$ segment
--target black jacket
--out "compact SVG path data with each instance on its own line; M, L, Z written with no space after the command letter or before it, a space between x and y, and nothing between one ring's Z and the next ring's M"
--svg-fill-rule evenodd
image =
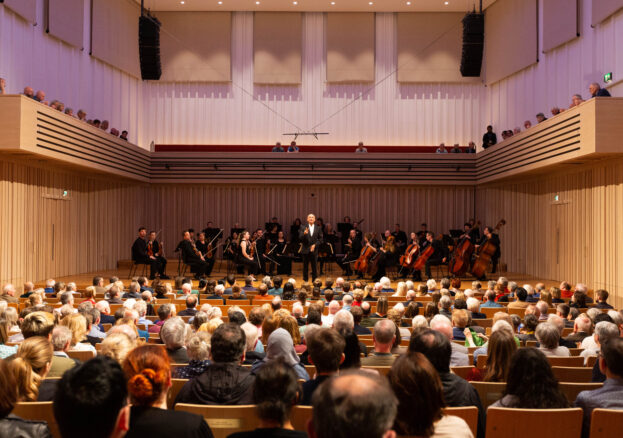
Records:
M135 241L132 246L132 261L139 263L148 263L150 259L147 252L147 242L143 238L139 237Z
M138 437L163 438L171 437L188 438L213 438L212 432L206 421L199 415L180 411L166 410L150 407L146 407L132 406L130 416L130 428L126 436L128 438Z
M448 373L440 372L439 374L442 382L444 397L447 407L477 406L479 412L478 425L478 437L484 437L485 427L485 412L483 408L477 391L468 381L452 373Z
M0 420L0 437L38 438L52 438L51 434L46 423L44 422L25 420L18 417L10 413L8 416Z
M319 248L319 244L323 238L323 234L322 230L320 226L315 223L314 228L313 236L311 233L305 234L305 230L310 226L307 224L300 226L299 233L299 241L302 243L301 254L309 254L312 245L315 245L314 252L317 252Z
M213 405L230 405L253 404L253 385L255 380L255 376L251 374L250 369L240 366L238 363L233 362L229 363L214 363L202 374L184 385L176 397L174 404L181 403L187 403Z

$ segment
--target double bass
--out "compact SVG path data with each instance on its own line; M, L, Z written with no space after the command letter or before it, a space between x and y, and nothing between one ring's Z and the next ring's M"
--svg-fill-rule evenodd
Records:
M492 257L498 249L497 245L492 242L489 238L479 249L478 257L474 263L471 273L477 278L481 278L483 277L490 262ZM496 226L491 233L499 231L502 226L506 224L506 220L501 219Z
M453 252L452 257L449 263L449 272L451 275L459 277L465 275L470 265L472 255L475 249L475 245L468 236L467 232L463 238L459 240ZM472 229L477 229L480 225L480 220Z

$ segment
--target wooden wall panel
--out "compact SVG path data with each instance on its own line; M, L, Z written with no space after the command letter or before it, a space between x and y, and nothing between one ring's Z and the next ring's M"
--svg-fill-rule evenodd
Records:
M623 226L620 220L623 210L623 160L617 159L585 165L578 170L572 169L534 178L481 186L476 189L476 205L477 215L485 224L494 224L501 218L506 218L507 224L500 233L502 244L502 260L507 263L509 271L527 273L539 278L583 282L595 289L604 288L611 293L613 306L623 307L623 273L619 266L623 256Z
M114 268L118 260L130 258L130 246L138 226L146 220L145 193L147 186L121 182L111 179L97 178L81 173L61 170L57 171L34 165L27 165L2 158L0 162L0 283L11 282L19 286L26 280L42 280L46 278ZM65 189L69 191L70 200L51 199Z

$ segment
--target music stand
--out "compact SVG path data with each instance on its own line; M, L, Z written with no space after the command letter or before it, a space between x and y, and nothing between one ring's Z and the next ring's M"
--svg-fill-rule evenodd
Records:
M464 231L460 229L450 229L449 232L451 237L455 239L457 239L462 235L464 234Z

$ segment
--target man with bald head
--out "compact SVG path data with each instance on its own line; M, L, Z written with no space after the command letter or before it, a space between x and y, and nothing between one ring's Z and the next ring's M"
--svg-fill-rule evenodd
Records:
M380 319L374 326L373 336L374 348L370 355L361 361L363 366L391 366L393 363L395 358L391 352L396 336L396 326L390 319Z
M396 438L396 433L391 429L397 412L397 400L386 380L359 372L340 375L327 380L320 385L312 397L313 413L312 419L308 424L308 433L311 438ZM365 421L360 420L365 412Z
M311 263L312 279L313 282L317 277L317 266L318 250L319 244L322 240L323 234L322 230L320 226L315 225L316 218L315 215L310 213L307 217L307 224L301 226L299 230L299 240L302 244L300 252L303 263L303 281L308 282L308 268Z
M16 292L15 287L11 284L7 284L3 287L2 292L0 296L0 300L4 300L8 303L18 303L19 299L15 296Z
M451 321L446 317L442 315L435 315L430 322L430 329L439 332L445 336L449 341L453 341L453 330ZM469 366L468 349L464 346L460 345L454 342L450 342L452 350L450 364L451 367L458 366Z

